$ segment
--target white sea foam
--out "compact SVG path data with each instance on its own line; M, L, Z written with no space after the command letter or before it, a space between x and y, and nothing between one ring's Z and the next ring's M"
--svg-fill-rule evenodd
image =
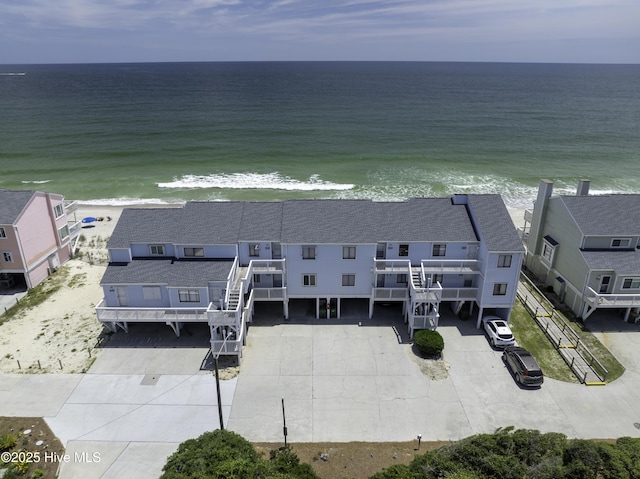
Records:
M169 182L163 182L156 184L161 188L186 189L257 189L299 191L334 191L349 190L354 188L354 184L339 184L321 180L319 175L313 175L306 181L301 181L274 172L265 174L253 173L213 174L204 176L200 175L186 175Z
M20 182L24 184L43 184L48 183L52 180L24 180Z
M81 200L77 201L80 205L95 206L117 206L119 207L141 205L165 205L169 204L173 205L178 204L183 204L184 200L164 200L156 198L149 198L145 199L135 198L103 198L105 199Z

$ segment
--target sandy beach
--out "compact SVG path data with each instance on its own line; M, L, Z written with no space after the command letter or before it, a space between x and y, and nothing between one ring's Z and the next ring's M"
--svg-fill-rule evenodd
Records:
M102 298L102 290L99 285L108 261L106 245L124 208L119 206L104 206L80 205L76 213L77 220L90 216L104 219L85 226L78 238L76 256L47 281L59 282L60 287L43 303L25 311L0 325L0 372L11 373L81 373L87 370L100 352L97 346L104 332L96 317L94 308ZM524 224L524 210L508 209L515 226L520 227ZM159 207L148 205L138 205L134 207Z
M45 302L23 312L0 325L0 372L11 373L81 373L87 370L100 350L95 348L104 329L96 319L94 308L102 298L102 291L99 285L108 261L106 244L122 212L123 207L80 205L75 214L78 221L87 216L100 217L104 219L85 226L78 238L76 258L72 259L47 280L51 285L61 285Z

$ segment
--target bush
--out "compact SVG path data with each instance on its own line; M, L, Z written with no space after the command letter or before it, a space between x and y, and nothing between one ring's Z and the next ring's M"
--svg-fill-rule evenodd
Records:
M17 439L15 435L9 433L4 435L0 436L0 451L4 452L14 447L17 443Z
M233 479L256 478L306 479L319 479L309 464L300 463L299 458L287 447L271 452L269 461L262 458L249 442L236 433L225 430L218 430L205 433L196 439L187 440L180 445L177 452L169 457L163 469L163 474L160 479Z
M414 336L414 344L420 352L422 354L426 356L439 356L444 348L444 341L440 333L434 330L418 330Z

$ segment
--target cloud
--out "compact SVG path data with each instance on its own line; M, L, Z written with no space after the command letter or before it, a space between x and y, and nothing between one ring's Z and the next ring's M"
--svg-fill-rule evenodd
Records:
M122 33L129 41L133 37L169 38L176 48L199 48L212 42L226 42L236 50L245 44L254 51L264 45L298 49L299 45L334 46L366 41L369 48L378 40L382 49L401 48L433 42L454 45L489 42L540 41L599 38L631 41L629 51L640 51L636 21L640 16L640 3L635 0L542 0L534 2L515 2L511 0L326 0L319 2L315 0L55 0L4 0L0 5L1 37L6 44L19 43L28 34L44 42L53 30L58 37L90 42L109 33L116 40Z

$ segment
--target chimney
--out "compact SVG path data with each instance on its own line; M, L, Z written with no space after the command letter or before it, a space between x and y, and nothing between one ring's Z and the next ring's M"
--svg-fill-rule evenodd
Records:
M539 189L533 212L530 231L527 246L529 253L533 255L538 254L539 244L541 244L542 233L548 202L552 194L553 188L553 182L546 179L542 179L539 185Z
M590 180L586 179L579 180L576 196L588 196L589 192L590 182Z

